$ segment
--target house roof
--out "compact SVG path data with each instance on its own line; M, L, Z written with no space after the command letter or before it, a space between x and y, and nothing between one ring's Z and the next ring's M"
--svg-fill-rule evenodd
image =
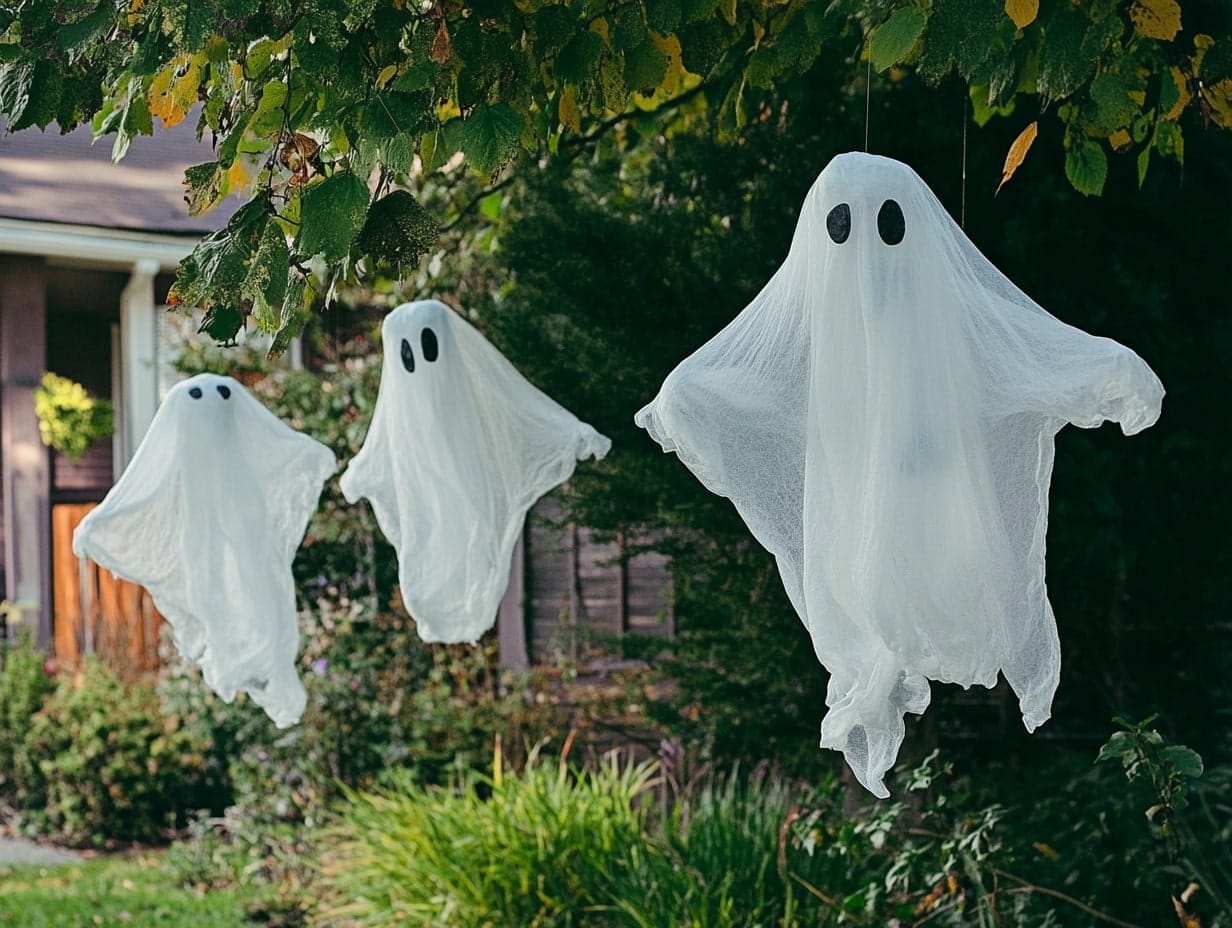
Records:
M195 138L196 115L192 115L170 130L156 124L154 136L134 138L124 159L113 165L110 159L112 137L105 137L93 145L88 125L61 136L54 123L44 132L32 128L0 137L0 218L121 230L177 234L196 237L222 226L243 201L231 196L204 217L189 217L183 197L182 179L185 167L215 159L208 141Z

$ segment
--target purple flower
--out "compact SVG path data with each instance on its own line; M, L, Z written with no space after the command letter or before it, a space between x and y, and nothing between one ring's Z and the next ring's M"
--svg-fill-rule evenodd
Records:
M317 676L322 677L325 675L329 663L327 659L322 658L315 661L312 665L312 670Z

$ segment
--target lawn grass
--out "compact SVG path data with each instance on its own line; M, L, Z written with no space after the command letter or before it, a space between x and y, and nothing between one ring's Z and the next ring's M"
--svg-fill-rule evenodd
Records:
M160 867L157 855L145 854L120 858L100 858L69 865L50 867L0 867L0 924L6 928L144 928L148 926L183 926L187 928L252 928L244 913L244 900L238 892L221 890L199 893L182 888Z

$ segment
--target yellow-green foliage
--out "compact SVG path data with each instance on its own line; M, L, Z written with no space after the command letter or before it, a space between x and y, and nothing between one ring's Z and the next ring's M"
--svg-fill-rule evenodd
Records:
M81 384L47 371L42 377L41 386L35 393L35 410L39 420L41 438L44 444L61 452L74 461L79 459L94 442L111 437L114 432L114 410L111 401L92 396Z

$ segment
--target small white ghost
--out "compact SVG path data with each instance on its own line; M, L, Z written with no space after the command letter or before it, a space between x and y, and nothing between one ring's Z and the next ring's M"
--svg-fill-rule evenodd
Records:
M611 442L529 383L479 332L443 303L431 300L400 305L387 316L382 326L383 366L377 402L364 444L341 478L341 488L349 502L368 497L380 527L397 552L401 594L423 640L430 642L475 642L492 626L508 581L513 549L531 504L571 476L579 459L605 456Z
M882 782L902 743L904 712L922 713L930 700L929 680L992 686L1002 671L1019 698L1028 731L1048 720L1060 668L1059 641L1045 586L1045 533L1055 434L1068 422L1087 428L1115 420L1129 436L1153 424L1160 414L1163 387L1148 366L1130 349L1062 323L1034 303L984 258L915 173L899 161L862 154L844 154L828 164L807 195L787 259L760 293L732 322L675 369L636 419L668 452L673 451L712 492L731 499L756 538L775 556L789 597L811 636L817 656L831 674L820 746L842 751L860 782L879 797L889 795Z
M325 445L288 427L230 377L201 373L174 386L165 397L132 461L101 504L85 517L74 533L73 550L126 579L144 586L171 626L179 653L200 666L205 683L227 702L245 690L281 729L299 721L307 696L295 668L299 638L292 564L324 482L336 468L335 456Z

